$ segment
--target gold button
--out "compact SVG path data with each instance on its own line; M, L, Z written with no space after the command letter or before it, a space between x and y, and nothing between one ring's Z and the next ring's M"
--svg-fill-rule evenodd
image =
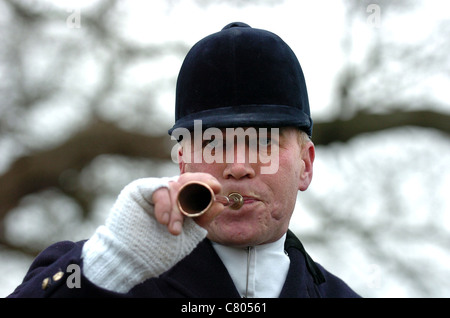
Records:
M50 278L46 277L48 278L45 278L42 282L42 289L44 290L48 288L50 284Z
M61 271L57 272L57 273L53 275L53 280L56 281L60 280L64 275L65 274Z

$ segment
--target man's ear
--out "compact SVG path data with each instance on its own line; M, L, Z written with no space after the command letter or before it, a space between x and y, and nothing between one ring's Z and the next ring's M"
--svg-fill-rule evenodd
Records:
M313 164L315 157L315 149L314 145L310 140L301 148L301 158L303 165L302 169L300 173L299 186L299 191L305 191L309 186L312 180L313 174Z

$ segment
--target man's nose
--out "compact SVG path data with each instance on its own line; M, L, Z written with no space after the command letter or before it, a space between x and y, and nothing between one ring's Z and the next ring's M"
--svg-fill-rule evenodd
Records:
M227 179L233 178L237 180L244 178L253 178L255 175L255 171L251 164L247 162L243 163L227 163L226 167L224 170L223 176L226 180Z
M237 179L246 178L250 178L255 177L256 173L255 172L254 164L251 163L250 160L249 148L243 145L234 147L234 156L231 158L228 156L225 169L224 168L223 176L225 179L232 178Z

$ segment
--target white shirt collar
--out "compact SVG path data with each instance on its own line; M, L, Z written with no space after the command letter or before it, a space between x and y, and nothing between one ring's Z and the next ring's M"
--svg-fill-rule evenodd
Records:
M242 297L255 298L272 298L279 297L286 278L290 263L289 257L285 254L284 250L285 234L278 240L272 243L245 248L239 248L221 245L212 241L213 247L221 259L228 271L238 291Z

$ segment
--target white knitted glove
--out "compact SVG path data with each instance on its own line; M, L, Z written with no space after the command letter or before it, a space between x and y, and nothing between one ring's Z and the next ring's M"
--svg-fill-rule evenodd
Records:
M168 187L169 181L176 181L178 177L174 178L149 178L139 179L129 184L123 189L113 207L104 225L99 227L93 235L85 244L82 251L83 265L83 273L91 282L103 288L120 293L125 293L138 284L149 278L158 276L169 269L193 250L201 240L206 237L207 231L198 225L190 218L186 218L183 224L183 232L177 236L170 234L166 226L159 223L154 217L154 207L151 201L153 192L162 187Z

